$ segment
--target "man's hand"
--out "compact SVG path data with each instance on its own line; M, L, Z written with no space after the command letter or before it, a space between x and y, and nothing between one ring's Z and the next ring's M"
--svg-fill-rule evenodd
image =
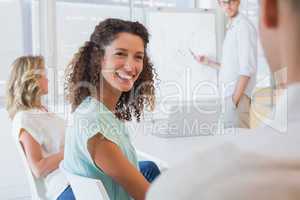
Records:
M205 55L197 55L195 58L198 63L201 64L205 65L209 65L209 58Z
M234 94L232 97L232 101L236 109L238 107L239 99L236 98Z
M240 75L240 77L238 81L233 95L232 98L233 103L237 106L238 106L240 100L245 91L250 80L250 77L242 75Z
M206 65L212 68L219 70L220 66L221 66L220 63L219 63L215 61L210 59L208 56L204 55L197 55L193 57L195 58L195 59L199 64Z

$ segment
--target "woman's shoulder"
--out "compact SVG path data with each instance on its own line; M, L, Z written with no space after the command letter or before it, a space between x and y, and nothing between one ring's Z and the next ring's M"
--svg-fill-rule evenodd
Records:
M111 118L112 113L99 101L96 99L90 96L87 96L74 111L72 114L73 118L76 119L84 120L93 122L96 121L105 121Z
M22 110L17 112L13 119L13 121L15 121L27 119L31 117L32 116L38 115L36 114L43 112L38 110L39 109L32 108L34 109Z
M46 123L41 123L44 122L50 122L46 124L48 124L52 122L56 122L57 120L55 119L61 119L62 121L64 120L57 115L58 114L47 112L47 111L36 108L31 109L25 110L24 110L17 112L15 116L12 121L13 123L14 124L36 126L40 126Z
M92 101L92 97L88 96L86 97L82 100L82 101L75 109L72 113L72 115L77 117L86 116L95 111L93 108L95 106Z
M24 129L28 132L29 132L40 144L42 140L39 137L38 139L38 134L39 136L41 131L40 131L42 127L42 123L40 123L40 119L41 119L40 115L38 115L39 111L35 109L28 109L30 110L25 110L17 112L12 121L12 128L13 134L14 134L16 139L18 139L21 130Z

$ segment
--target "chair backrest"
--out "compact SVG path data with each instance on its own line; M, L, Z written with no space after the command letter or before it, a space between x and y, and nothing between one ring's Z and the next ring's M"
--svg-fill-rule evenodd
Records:
M62 167L62 162L59 169L64 173L68 180L72 188L76 200L109 200L109 199L108 195L104 186L100 180L96 179L89 178L73 174L67 171Z
M24 166L25 172L27 176L27 179L29 183L31 195L31 199L34 200L48 200L46 197L46 191L44 181L40 179L38 179L33 175L27 160L26 157L25 153L22 146L20 142L17 141L16 144L17 150L19 154L20 155Z

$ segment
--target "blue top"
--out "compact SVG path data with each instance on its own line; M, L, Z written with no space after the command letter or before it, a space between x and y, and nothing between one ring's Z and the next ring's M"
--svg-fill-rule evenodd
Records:
M101 180L111 200L130 200L132 199L126 191L116 182L112 178L106 174L96 165L91 157L87 147L88 140L97 134L102 134L107 139L111 141L117 145L132 164L138 169L138 165L136 152L131 143L127 129L124 123L115 117L115 115L103 104L97 100L91 97L86 97L73 113L72 113L66 133L64 159L62 165L64 169L71 173L82 176Z

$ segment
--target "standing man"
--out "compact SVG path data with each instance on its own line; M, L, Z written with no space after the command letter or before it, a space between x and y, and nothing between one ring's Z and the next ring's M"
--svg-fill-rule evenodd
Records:
M236 135L232 138L231 145L224 145L205 152L195 153L192 157L181 164L168 170L159 177L150 188L147 200L165 200L169 199L176 200L249 200L300 200L300 194L300 122L300 44L300 0L260 0L260 33L261 39L270 68L270 71L274 74L279 72L286 71L286 82L284 91L276 102L278 105L279 113L285 113L287 122L286 130L282 131L277 129L272 126L267 126L256 129L248 130L241 130L240 136Z
M257 56L257 36L255 28L249 20L243 14L239 12L240 0L218 0L219 4L229 19L229 21L225 38L223 45L222 57L221 64L215 61L210 59L206 56L202 55L197 56L196 59L200 64L204 64L219 70L219 91L222 98L222 110L225 126L226 127L231 127L250 128L249 122L250 98L256 82Z

